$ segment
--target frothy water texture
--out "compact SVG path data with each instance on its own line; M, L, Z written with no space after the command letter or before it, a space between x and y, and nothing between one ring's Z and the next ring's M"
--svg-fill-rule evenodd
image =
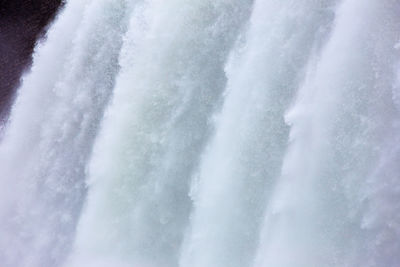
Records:
M0 262L2 267L352 267L399 267L400 258L400 1L393 0L69 0L48 31L46 40L36 47L31 71L25 75L0 142Z

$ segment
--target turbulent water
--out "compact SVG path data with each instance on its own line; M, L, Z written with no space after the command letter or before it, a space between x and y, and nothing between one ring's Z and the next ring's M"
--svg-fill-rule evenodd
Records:
M47 33L47 39L36 47L32 69L24 78L0 142L0 262L3 267L335 267L399 267L400 256L400 1L393 0L69 0Z

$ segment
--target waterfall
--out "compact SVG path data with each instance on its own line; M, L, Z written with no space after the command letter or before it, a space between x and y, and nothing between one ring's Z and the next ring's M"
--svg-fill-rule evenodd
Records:
M92 2L77 0L69 2L68 6L48 34L48 41L37 49L32 70L24 80L11 114L11 118L0 148L0 159L2 198L0 209L1 239L0 259L4 266L56 266L63 260L64 254L74 238L75 226L85 198L85 167L102 117L102 113L110 97L115 75L118 71L118 57L124 31L126 5L122 2L116 4L111 0Z
M367 194L369 182L380 159L380 151L386 142L387 132L398 115L393 103L392 92L397 53L393 46L397 41L396 25L399 21L396 14L400 6L393 1L368 1L363 3L355 0L341 2L337 9L332 31L328 41L315 60L308 65L304 80L298 91L296 100L285 116L287 122L291 127L288 149L283 161L281 173L266 214L264 225L264 234L258 254L257 266L395 266L397 256L392 254L382 258L380 246L398 247L393 239L389 244L378 244L385 241L386 226L382 226L377 233L371 235L369 227L365 223L366 214L365 207L376 201L372 195Z
M0 263L6 267L312 267L396 267L400 261L400 180L400 99L400 3L396 0L118 0L68 0L48 32L45 40L36 46L32 69L24 77L0 142Z

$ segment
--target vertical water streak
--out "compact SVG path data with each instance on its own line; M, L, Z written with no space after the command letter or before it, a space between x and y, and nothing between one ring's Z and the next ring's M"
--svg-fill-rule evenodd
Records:
M90 166L89 197L80 226L75 249L68 266L104 265L109 266L176 266L183 232L187 223L191 205L188 195L190 178L198 163L199 156L211 130L210 117L218 107L226 80L223 67L229 51L249 13L252 1L233 0L229 1L189 1L177 0L169 1L151 0L142 2L133 14L120 59L122 68L117 81L113 102L107 114Z
M399 185L400 135L400 2L396 0L256 0L82 0L70 0L49 32L47 40L36 48L32 70L24 79L0 144L0 266L9 267L88 267L338 267L398 267L400 260L400 189Z
M296 104L287 112L286 119L291 128L290 135L290 145L283 164L281 177L274 191L273 200L267 210L264 226L263 236L255 266L259 267L264 266L290 267L295 266L314 267L329 266L394 266L390 259L375 258L379 250L374 251L376 239L364 229L363 220L365 194L363 189L367 179L376 167L384 142L386 131L396 115L392 98L392 86L394 79L394 64L399 53L393 48L397 40L399 3L393 0L379 1L369 1L345 0L337 10L333 32L323 52L310 61L306 79L298 94Z
M269 192L279 171L288 135L288 128L283 119L283 114L291 100L301 76L303 68L313 48L317 49L318 45L329 30L331 15L330 8L333 1L280 1L258 0L254 7L248 33L238 44L226 68L228 81L223 109L216 120L216 133L203 156L199 172L192 186L192 196L195 206L181 261L181 266L190 267L250 266L256 249L260 223Z
M363 230L363 238L358 246L358 260L354 264L370 267L381 266L387 266L392 267L397 266L400 261L400 242L400 223L399 213L400 189L398 184L400 176L399 162L400 158L400 104L399 100L400 92L399 37L399 20L400 4L396 1L387 1L380 8L381 14L380 22L386 25L378 32L374 32L379 44L376 48L381 58L379 68L375 68L375 78L380 79L376 83L376 90L381 91L375 101L375 106L380 102L380 108L372 110L370 116L378 122L379 130L378 141L375 145L378 153L377 159L370 174L364 179L357 182L362 189L360 193L363 205L361 220L361 226Z
M103 110L110 96L118 66L117 61L124 29L125 1L120 1L116 4L109 0L95 1L80 1L68 1L65 10L49 31L47 41L36 49L32 71L25 78L12 111L10 121L0 148L0 162L2 197L0 212L1 237L0 246L2 266L56 266L62 261L74 236L75 225L79 216L85 192L84 182L86 161L91 152L91 148L102 116Z

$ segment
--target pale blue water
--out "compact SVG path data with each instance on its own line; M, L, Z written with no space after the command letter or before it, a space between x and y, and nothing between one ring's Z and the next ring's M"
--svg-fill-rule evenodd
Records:
M46 41L37 47L32 68L23 80L0 146L0 262L5 267L304 267L396 267L400 261L400 144L400 3L396 0L130 0L69 0L49 30Z

